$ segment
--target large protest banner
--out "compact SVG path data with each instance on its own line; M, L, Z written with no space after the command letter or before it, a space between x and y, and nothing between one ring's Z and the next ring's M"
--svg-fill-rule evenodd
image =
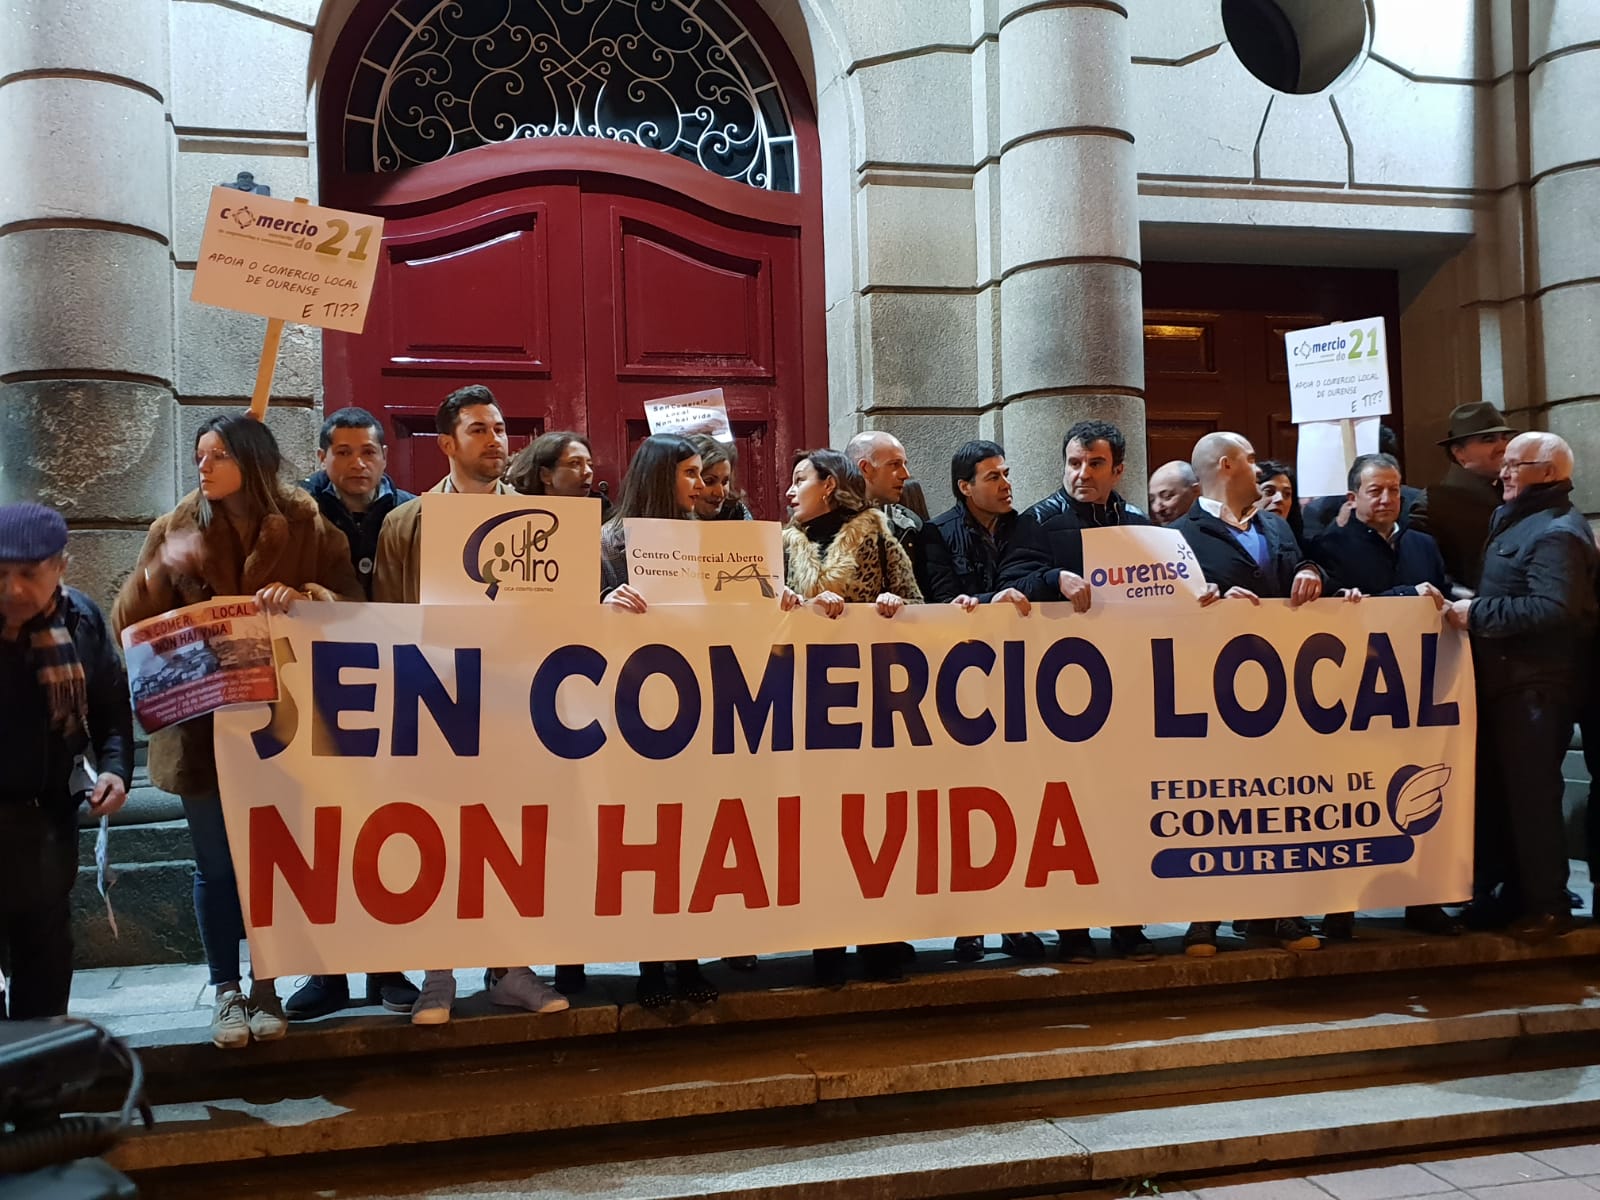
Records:
M1467 642L1422 598L1307 604L1222 602L1176 625L1170 612L1039 606L1026 618L1006 606L909 608L890 621L855 605L840 620L766 605L657 609L641 615L597 607L578 624L530 619L528 608L305 604L273 623L284 700L216 717L221 787L255 966L264 976L491 964L691 958L990 931L1313 913L1463 899L1470 885L1475 708Z

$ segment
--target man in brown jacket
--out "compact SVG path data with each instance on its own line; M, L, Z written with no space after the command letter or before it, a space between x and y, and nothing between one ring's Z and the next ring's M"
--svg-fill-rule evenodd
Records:
M436 424L439 447L451 464L448 474L428 491L432 494L517 494L502 478L510 456L505 421L491 390L481 385L468 385L450 394L437 409ZM419 603L420 596L421 534L421 497L396 507L381 527L375 568L373 600L388 603ZM570 1007L566 997L538 979L527 966L491 969L487 990L492 1004L551 1014ZM447 969L426 970L423 987L410 1012L413 1024L441 1024L449 1021L456 988L454 973Z
M1440 440L1452 463L1442 479L1427 489L1428 532L1439 544L1451 583L1474 592L1478 589L1490 520L1501 503L1500 469L1507 445L1517 432L1505 424L1501 413L1489 402L1479 402L1458 406L1451 414L1446 437Z

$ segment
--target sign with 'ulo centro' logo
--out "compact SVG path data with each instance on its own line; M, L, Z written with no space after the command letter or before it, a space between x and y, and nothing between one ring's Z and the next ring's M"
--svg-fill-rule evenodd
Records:
M360 333L364 327L375 277L384 221L380 218L246 193L220 185L212 190L191 297L196 302L294 323Z
M422 498L420 597L423 604L511 603L530 602L576 606L597 604L600 597L600 506L596 499L509 494L466 495L457 493L427 493Z

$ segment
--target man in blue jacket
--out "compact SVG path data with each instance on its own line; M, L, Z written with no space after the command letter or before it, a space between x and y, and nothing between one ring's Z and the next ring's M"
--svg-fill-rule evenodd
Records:
M386 473L386 448L383 427L374 415L358 406L337 410L326 419L319 434L319 471L300 484L316 499L326 519L347 535L352 561L368 598L372 597L374 568L380 529L386 517L397 506L414 498L413 494L395 487Z
M88 596L63 584L68 528L60 513L35 503L0 506L0 763L0 950L10 951L10 995L0 991L0 1019L25 1020L65 1015L73 976L70 891L77 877L78 847L76 813L86 798L93 816L111 815L124 805L133 767L132 714L124 670L102 613ZM92 756L98 780L77 767L78 756Z
M325 420L319 435L318 461L322 469L300 484L316 499L325 518L345 534L354 566L367 598L371 599L380 530L388 514L414 495L395 487L386 473L386 448L382 426L374 415L358 406L336 410ZM288 1001L285 1011L291 1020L311 1019L341 1010L350 1004L348 982L344 976L312 976ZM409 1013L419 991L401 972L368 975L366 1004L381 1004L389 1011Z

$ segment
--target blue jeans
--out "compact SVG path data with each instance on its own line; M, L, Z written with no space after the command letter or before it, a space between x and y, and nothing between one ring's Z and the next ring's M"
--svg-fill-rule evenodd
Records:
M230 853L219 794L211 793L198 796L183 796L182 802L195 855L193 898L198 926L213 986L240 982L241 977L239 944L246 934L232 858Z

